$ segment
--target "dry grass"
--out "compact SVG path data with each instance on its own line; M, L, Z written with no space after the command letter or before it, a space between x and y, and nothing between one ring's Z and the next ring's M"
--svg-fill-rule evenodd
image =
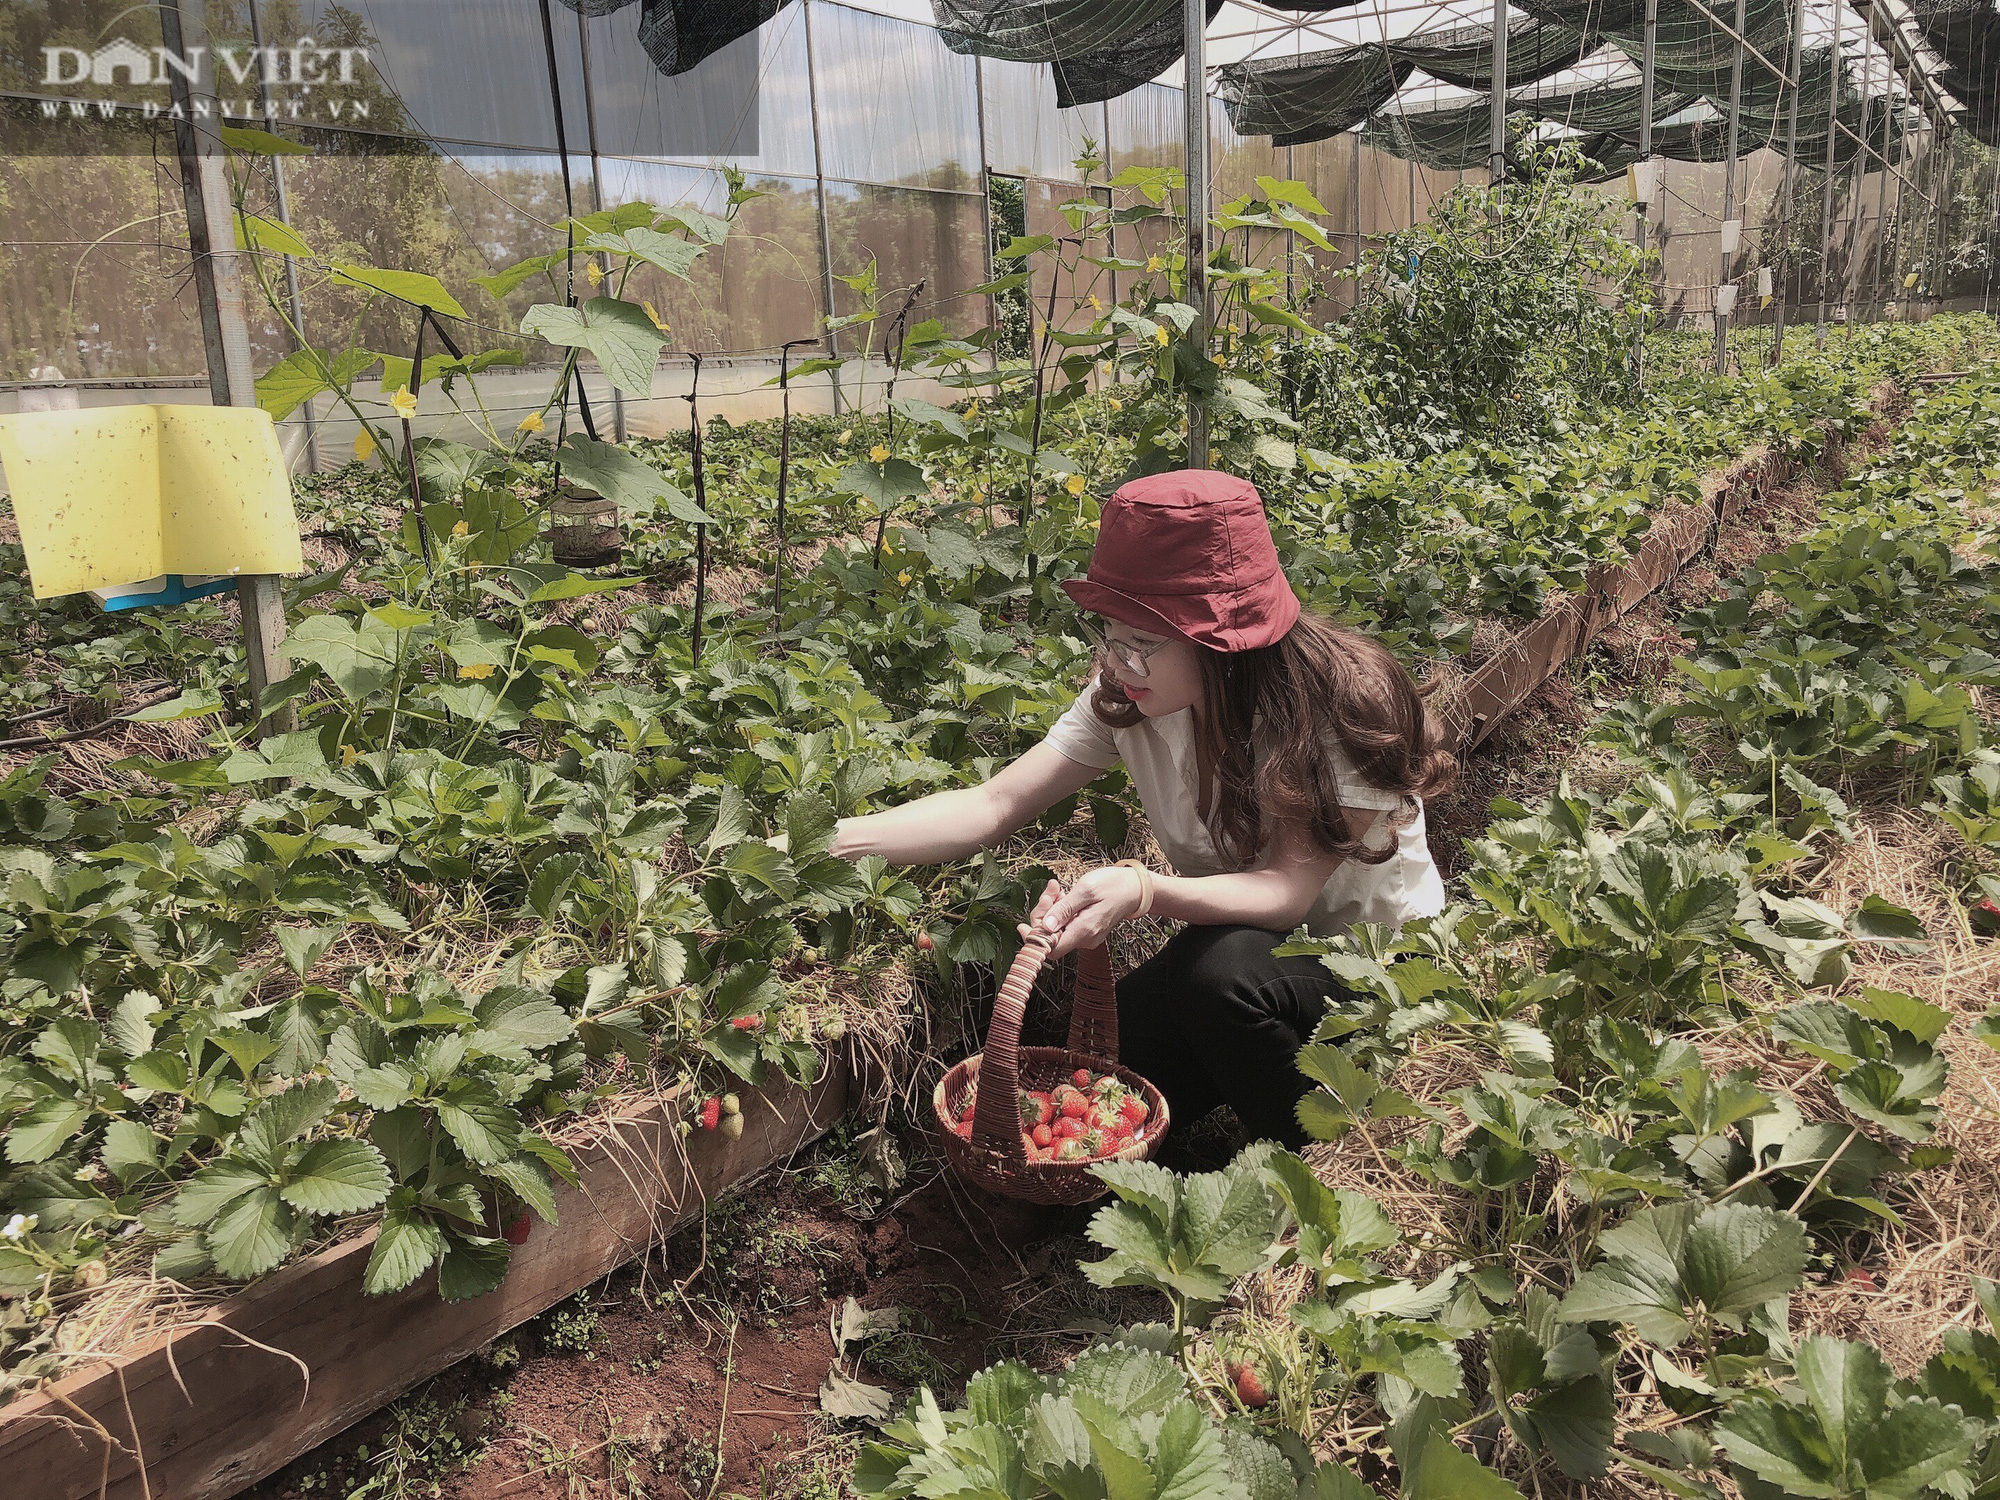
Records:
M1937 1349L1944 1330L1980 1320L1969 1278L2000 1277L2000 1055L1970 1034L1970 1025L2000 1000L2000 943L1975 938L1946 880L1946 866L1957 854L1952 832L1927 815L1898 809L1871 814L1818 882L1820 898L1845 911L1872 891L1917 913L1932 939L1917 955L1877 952L1859 961L1849 987L1868 985L1907 992L1951 1012L1952 1022L1937 1044L1951 1067L1936 1141L1956 1152L1952 1163L1916 1177L1894 1202L1905 1222L1886 1228L1865 1265L1877 1284L1869 1288L1849 1279L1809 1288L1795 1300L1795 1313L1804 1330L1873 1342L1903 1375L1913 1374Z

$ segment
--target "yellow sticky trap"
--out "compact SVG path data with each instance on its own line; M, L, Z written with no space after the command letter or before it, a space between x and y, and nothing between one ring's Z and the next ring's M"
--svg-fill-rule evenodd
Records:
M0 416L0 451L36 598L115 588L167 574L278 574L302 572L304 563L286 464L271 417L259 409L161 405Z

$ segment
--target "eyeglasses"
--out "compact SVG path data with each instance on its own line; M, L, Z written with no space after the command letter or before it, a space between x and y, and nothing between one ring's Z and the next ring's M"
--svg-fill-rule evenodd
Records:
M1079 620L1081 634L1099 655L1107 657L1139 677L1150 677L1149 659L1169 644L1164 638L1142 646L1129 642L1114 640L1100 628L1086 620Z

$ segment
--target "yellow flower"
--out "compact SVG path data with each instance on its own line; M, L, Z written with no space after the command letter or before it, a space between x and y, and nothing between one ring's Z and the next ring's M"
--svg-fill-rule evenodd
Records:
M1113 397L1109 397L1109 404L1114 412L1122 412L1123 408L1123 403L1119 398Z
M1164 269L1164 262L1159 255L1151 255L1146 262L1146 271L1151 272L1158 272Z
M899 585L905 586L909 585L912 580L913 574L907 569L903 569L897 575L897 581Z
M351 767L357 763L361 757L359 751L353 745L342 745L341 750L341 759L343 767Z
M889 456L889 450L883 444L876 444L871 448L869 456L872 461L878 464L885 462Z
M357 461L365 462L377 452L377 445L370 430L364 426L357 434L354 443L354 456Z
M1097 295L1093 294L1088 297L1089 304L1093 310L1102 310L1102 304L1100 299Z
M1073 474L1064 481L1064 487L1071 497L1080 497L1085 490L1086 482L1082 474Z
M494 664L485 662L461 665L457 668L456 675L459 679L482 680L490 677L495 669Z
M398 416L405 419L415 417L417 410L417 400L406 385L391 396L391 405Z
M643 309L656 328L663 334L667 334L670 330L651 301L647 300L642 303Z
M586 268L587 279L592 288L600 287L605 279L605 274L596 262L589 262Z
M976 416L979 408L979 403L976 398L969 402L963 415L968 419Z
M462 538L469 535L469 525L467 521L461 520L454 524L451 530L451 535L456 538Z
M539 412L529 412L517 425L516 431L520 433L537 433L543 431L545 426L543 415Z
M1167 346L1171 340L1165 327L1158 327L1155 333L1155 340L1157 344L1163 347Z

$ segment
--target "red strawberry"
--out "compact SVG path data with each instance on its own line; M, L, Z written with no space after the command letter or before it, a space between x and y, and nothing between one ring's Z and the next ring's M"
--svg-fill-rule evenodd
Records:
M1093 1075L1086 1069L1078 1068L1072 1076L1072 1080L1077 1088L1087 1090L1093 1085Z
M1056 1150L1054 1159L1065 1162L1086 1160L1091 1153L1080 1138L1073 1137L1063 1141Z
M1254 1409L1263 1407L1268 1403L1269 1395L1255 1366L1248 1362L1225 1361L1225 1370L1234 1384L1237 1396L1244 1406Z
M1148 1118L1150 1110L1144 1100L1135 1094L1127 1094L1119 1105L1119 1118L1130 1128L1134 1130Z
M762 1015L752 1015L733 1018L730 1023L733 1028L743 1032L756 1029L762 1024Z
M1971 924L1975 934L1988 937L2000 936L2000 905L1989 898L1983 898L1971 907Z
M969 1115L956 1123L953 1128L955 1133L962 1139L969 1140L973 1129L973 1121Z
M915 941L919 950L928 952L934 948L934 940L929 932L918 932Z
M1052 1145L1054 1137L1050 1125L1044 1122L1035 1124L1031 1132L1031 1139L1036 1146L1046 1149Z
M1063 1100L1061 1106L1061 1113L1066 1118L1074 1120L1081 1120L1086 1114L1088 1106L1080 1096L1070 1095Z
M532 1229L533 1219L529 1212L524 1210L505 1225L502 1236L509 1245L518 1246L524 1243L528 1238Z
M721 1099L717 1096L710 1096L702 1102L700 1117L702 1129L711 1130L717 1128L721 1115Z
M1065 1116L1052 1125L1052 1135L1059 1140L1073 1140L1083 1135L1083 1127L1080 1121Z
M1037 1123L1046 1124L1055 1117L1056 1107L1048 1094L1038 1093L1031 1096L1035 1101L1038 1108Z

